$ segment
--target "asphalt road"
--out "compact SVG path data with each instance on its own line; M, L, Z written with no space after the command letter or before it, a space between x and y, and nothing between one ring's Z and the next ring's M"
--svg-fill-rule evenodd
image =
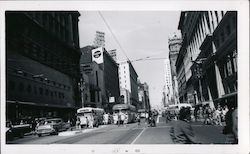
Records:
M108 125L102 126L98 128L86 130L81 133L69 136L60 136L56 135L52 136L47 136L39 137L35 135L30 135L23 138L19 139L9 142L11 144L173 144L173 143L169 134L169 131L174 122L165 123L165 118L161 117L156 121L158 122L156 127L148 127L146 123L143 120L139 126L137 123L127 124L126 126ZM207 144L215 143L216 144L221 144L225 143L225 136L221 132L223 127L219 126L215 126L203 125L199 123L192 123L193 128L196 135L197 139L200 143Z

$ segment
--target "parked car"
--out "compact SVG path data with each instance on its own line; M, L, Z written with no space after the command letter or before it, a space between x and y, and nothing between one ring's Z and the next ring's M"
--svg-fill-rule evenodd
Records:
M32 125L30 124L23 124L13 125L11 121L6 121L6 140L9 141L14 139L14 137L18 137L21 138L25 136L23 135L32 131Z
M61 118L54 118L52 119L46 119L44 123L44 124L38 126L36 130L36 134L40 137L45 134L50 134L48 135L57 134L59 133L57 132L64 131L70 128L70 123L68 123L64 122Z

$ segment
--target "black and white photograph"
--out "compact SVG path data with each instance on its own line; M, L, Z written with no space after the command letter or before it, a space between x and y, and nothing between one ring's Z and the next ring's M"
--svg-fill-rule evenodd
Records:
M14 150L33 152L41 149L40 153L50 153L52 149L57 153L108 153L190 153L211 153L211 148L220 149L215 153L248 153L249 135L249 97L249 68L249 41L249 26L249 15L244 14L248 11L242 4L233 1L224 6L209 7L205 9L191 7L187 10L183 5L179 8L174 9L169 6L162 10L161 4L152 4L153 8L160 7L152 10L148 4L142 9L121 9L123 4L117 3L109 9L104 4L91 8L94 4L86 3L82 8L76 3L72 6L57 1L53 4L59 4L56 8L46 7L48 3L39 3L20 7L11 5L1 8L1 38L1 61L1 95L1 150L4 154Z

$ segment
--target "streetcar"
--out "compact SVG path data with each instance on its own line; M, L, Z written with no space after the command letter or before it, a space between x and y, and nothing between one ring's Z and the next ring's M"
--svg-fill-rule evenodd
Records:
M113 106L113 110L114 122L116 124L118 120L118 114L125 114L127 116L128 122L129 123L135 122L136 120L136 107L132 105L126 104L117 104Z
M91 119L93 121L93 125L94 127L98 127L98 126L103 124L103 119L104 109L98 108L86 107L84 107L77 110L77 119L81 120L80 121L80 124L81 128L86 127L88 124L87 118L90 122Z

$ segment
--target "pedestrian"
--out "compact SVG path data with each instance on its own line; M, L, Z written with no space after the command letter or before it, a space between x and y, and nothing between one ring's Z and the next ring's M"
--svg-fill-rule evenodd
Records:
M86 128L89 128L89 121L88 117L84 117L86 118Z
M232 113L232 118L233 126L232 130L234 135L234 143L237 144L238 142L238 109L236 108Z
M136 118L137 118L138 127L140 124L140 120L141 122L140 118L140 114L138 113Z
M124 120L124 126L127 127L128 119L128 114L126 112L124 115L125 119Z
M202 122L203 120L203 111L202 107L199 107L198 111L197 112L198 121Z
M81 118L77 117L76 125L76 129L81 129L80 120L80 119Z
M118 124L118 128L120 126L121 122L121 113L119 111L118 116L118 122L117 120Z
M149 123L149 113L147 112L145 116L145 124Z
M121 124L124 125L125 118L125 114L123 113L121 113Z
M171 136L174 143L187 144L195 144L197 143L195 135L191 126L189 122L190 121L191 111L190 113L190 108L181 108L179 114L179 119L175 122L173 127L171 128L170 132L170 136Z
M227 135L226 136L226 143L233 144L236 142L235 137L235 135L233 131L233 127L236 127L234 126L233 125L233 114L234 108L230 106L229 106L225 116L225 125L223 129L223 134Z
M89 116L88 123L88 128L93 128L94 126L94 118L91 114L91 116Z
M165 114L166 118L166 122L167 124L170 120L171 121L170 115L170 111L166 111Z

